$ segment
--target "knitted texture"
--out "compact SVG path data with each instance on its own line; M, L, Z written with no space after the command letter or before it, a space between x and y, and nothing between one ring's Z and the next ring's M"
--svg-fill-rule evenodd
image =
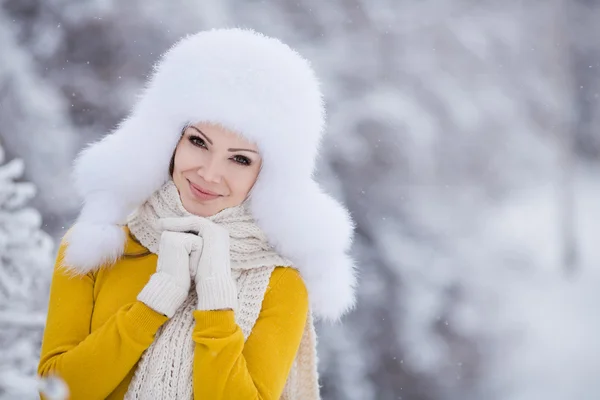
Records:
M174 314L158 331L152 344L143 354L124 399L193 399L193 366L194 344L192 337L194 325L193 311L198 307L197 292L192 288L187 298ZM256 225L247 208L243 205L225 210L209 219L227 229L230 236L231 275L237 289L237 302L234 312L236 322L240 327L246 340L249 336L261 310L262 302L275 266L287 266L291 263L273 251L264 234ZM160 218L184 217L192 215L182 205L175 184L170 180L130 217L128 224L130 231L147 249L158 254L161 233L158 222ZM319 399L316 350L316 339L312 317L309 313L300 346L281 398L287 400L306 400Z
M188 295L187 290L178 285L170 275L159 272L152 275L148 283L137 296L137 299L141 301L156 311L170 318L172 317Z
M240 268L247 269L267 265L279 265L283 266L290 265L290 261L279 256L272 248L263 232L255 223L253 218L248 209L246 203L236 207L226 209L215 215L207 218L228 230L230 235L230 250L231 266L233 270ZM193 216L182 205L178 192L172 180L168 180L163 186L140 207L134 213L129 219L127 225L138 241L153 253L158 254L160 236L159 219L164 218Z

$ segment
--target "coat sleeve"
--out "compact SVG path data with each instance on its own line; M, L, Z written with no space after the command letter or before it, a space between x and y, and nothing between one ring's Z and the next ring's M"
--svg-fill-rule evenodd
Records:
M137 362L145 349L149 347L158 328L168 319L138 301L123 306L99 328L92 332L90 328L94 304L94 275L72 276L61 265L65 247L64 241L59 250L51 285L48 313L43 339L38 374L42 376L54 375L62 378L69 387L70 399L104 399L115 389Z
M233 311L229 310L207 311L193 311L196 322L193 334L195 344L194 365L194 399L225 399L256 400L279 399L282 393L300 343L306 322L308 310L308 294L303 281L298 272L291 268L276 268L271 277L269 288L264 298L261 311L252 332L245 343L241 328L236 324Z

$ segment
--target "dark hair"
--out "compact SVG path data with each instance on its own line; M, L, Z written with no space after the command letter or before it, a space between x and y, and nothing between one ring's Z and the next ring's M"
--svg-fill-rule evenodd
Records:
M175 160L175 156L177 145L176 147L173 151L173 152L169 165L169 176L173 176ZM188 128L190 124L188 123L186 123L182 129L181 132L180 141L182 136L183 137L184 134L186 129Z
M175 151L174 151L170 161L169 168L169 176L173 176L174 169L175 157Z

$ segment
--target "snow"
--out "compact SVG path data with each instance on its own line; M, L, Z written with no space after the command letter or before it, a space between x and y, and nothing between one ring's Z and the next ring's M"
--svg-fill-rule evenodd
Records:
M600 298L598 290L600 283L600 255L592 242L600 235L600 205L597 200L600 195L600 169L596 166L583 165L578 171L575 185L577 203L578 271L571 277L557 260L561 260L560 226L556 222L559 211L555 199L556 186L550 184L532 188L516 196L500 210L489 217L488 232L482 240L494 245L493 252L509 266L517 263L523 266L521 270L507 271L502 304L495 319L499 338L512 337L514 347L507 353L505 345L498 348L494 358L493 386L511 388L507 398L520 400L535 399L594 399L600 392L600 384L597 379L597 373L600 369L600 345L596 339L600 334L600 319L595 310Z

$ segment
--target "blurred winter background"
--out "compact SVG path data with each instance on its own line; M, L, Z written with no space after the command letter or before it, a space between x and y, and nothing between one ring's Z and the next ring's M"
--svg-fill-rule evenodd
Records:
M56 245L75 218L79 202L68 179L72 159L84 144L105 134L126 115L155 59L181 35L213 27L246 26L283 39L312 60L323 82L329 113L329 135L319 169L319 179L339 198L347 203L358 224L354 251L362 272L358 308L339 325L319 325L323 395L325 399L494 400L591 400L600 398L600 116L600 0L316 0L292 1L208 0L203 2L144 0L0 0L0 163L0 399L35 399L35 372Z

